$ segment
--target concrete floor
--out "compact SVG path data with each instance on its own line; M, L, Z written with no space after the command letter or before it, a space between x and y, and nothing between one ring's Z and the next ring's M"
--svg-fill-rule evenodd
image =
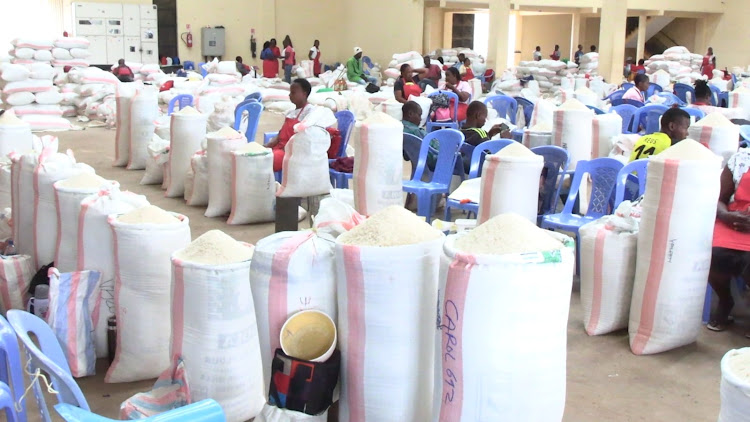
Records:
M744 338L745 332L750 332L750 313L739 310L738 320L731 332L717 333L703 330L697 343L673 351L651 356L635 356L629 351L627 331L623 331L604 336L588 337L583 330L581 301L576 288L572 298L568 329L568 382L565 421L697 421L716 420L719 408L720 359L727 350L749 345L750 341ZM129 171L111 166L114 150L115 131L102 128L58 133L61 149L72 148L77 159L94 167L101 176L119 181L122 188L146 195L151 203L168 210L185 214L189 217L193 238L211 229L221 229L239 240L253 243L274 232L273 224L230 226L225 223L225 218L207 218L203 216L204 208L186 206L181 199L165 198L158 185L142 186L138 184L142 171ZM105 384L102 377L107 368L104 362L99 362L98 375L78 380L94 412L106 416L116 418L121 402L135 393L148 390L153 381L124 384ZM258 133L258 140L262 139L262 132L278 130L282 120L281 116L264 113Z

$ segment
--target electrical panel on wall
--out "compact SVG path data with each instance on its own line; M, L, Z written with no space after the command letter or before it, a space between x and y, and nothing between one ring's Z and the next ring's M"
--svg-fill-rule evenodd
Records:
M74 34L88 39L91 43L90 50L91 54L89 61L93 64L113 64L122 58L131 62L139 62L145 64L159 64L158 46L157 5L149 5L110 3L73 3L73 12Z
M225 53L225 28L214 27L216 28L201 28L201 54L208 62L208 57L222 57Z

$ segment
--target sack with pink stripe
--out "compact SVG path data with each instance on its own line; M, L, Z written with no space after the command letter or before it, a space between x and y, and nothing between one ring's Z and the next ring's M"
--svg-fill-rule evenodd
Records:
M247 140L244 135L229 127L223 127L219 131L207 133L208 187L208 205L205 213L205 217L216 217L226 215L231 211L232 199L232 151L237 149L247 144ZM247 179L244 183L251 183Z
M695 342L702 327L701 323L707 280L712 254L713 231L720 188L719 176L722 169L720 158L693 140L686 139L649 159L646 193L642 202L642 211L637 246L636 271L629 320L629 338L632 352L637 355L659 353Z
M32 258L28 255L12 255L10 256L0 255L0 304L3 314L9 310L14 309L25 310L28 299L27 291L31 280L36 271L33 267Z
M403 123L383 113L376 113L363 121L359 133L359 137L354 140L357 153L354 158L354 164L352 181L354 194L355 208L360 214L371 215L391 205L398 205L402 203L402 184L403 172L402 165Z
M608 113L601 115L595 115L592 121L592 145L591 158L608 157L613 145L612 139L622 133L622 117L615 113Z
M456 248L456 240L465 234L451 235L446 240L440 265L440 293L437 319L438 325L433 337L436 356L434 380L435 384L433 421L447 422L502 421L560 421L563 417L566 394L566 351L568 316L574 268L574 242L565 235L549 232L566 245L562 249L524 254L484 255L465 253Z
M329 197L323 199L320 203L318 214L314 216L314 220L313 227L319 235L325 234L329 235L335 239L341 234L348 231L365 220L367 218L357 212L353 207L341 200L333 197Z
M170 143L169 158L165 168L166 197L184 197L185 185L185 177L190 164L191 157L197 151L201 149L206 137L206 127L208 114L193 113L192 108L186 108L172 114L170 126Z
M631 202L625 201L618 208L614 215L606 216L583 226L579 230L580 252L580 291L584 328L589 335L599 335L627 328L635 273L638 220L630 215Z
M694 123L688 129L688 134L689 138L697 141L707 147L716 154L722 157L725 164L732 154L737 152L739 146L738 141L740 134L740 126L734 124L720 112L715 112Z
M189 221L186 216L172 213L179 221L167 223L129 223L120 221L117 215L112 215L107 219L113 233L115 280L115 295L117 334L115 358L105 377L107 383L138 381L158 377L170 364L171 307L172 269L170 260L172 253L188 245L191 240Z
M61 273L55 268L51 268L49 272L50 288L50 300L47 321L61 344L72 375L76 378L95 374L96 357L93 334L93 323L89 307L90 298L97 293L101 273L94 271L85 271L65 273Z
M231 225L238 224L245 224L274 221L275 217L275 207L276 199L275 194L277 186L273 171L273 155L270 149L263 148L260 152L253 152L254 143L250 143L246 146L232 152L231 157L231 211L227 223Z
M480 199L477 223L481 224L494 216L505 213L516 213L528 219L532 222L536 222L538 212L540 176L544 163L543 157L532 152L521 144L515 143L502 149L495 154L487 155L484 164L480 188Z
M211 398L217 401L225 412L227 421L245 421L254 418L261 410L266 400L253 298L249 282L252 251L252 245L239 243L220 231L214 230L202 235L186 248L173 253L171 259L172 271L171 356L182 356L190 382L190 390L193 402Z
M574 99L570 99L553 111L553 145L560 147L567 150L570 158L569 169L575 169L576 165L579 160L587 160L591 159L593 122L594 113L578 100Z
M257 242L250 270L250 285L252 289L257 320L265 388L270 385L271 365L276 349L280 347L280 337L281 327L291 315L303 310L314 309L324 312L335 321L337 314L335 269L333 240L330 236L319 235L312 231L276 233Z
M95 327L94 336L97 358L108 357L107 332L107 319L115 315L114 288L115 269L114 246L112 230L107 221L110 214L122 214L150 204L144 196L125 191L120 191L118 185L110 185L108 189L101 190L83 199L80 204L80 211L78 218L76 242L74 246L76 263L75 270L92 269L101 272L101 277L98 306L92 309L92 317ZM68 246L68 240L63 239Z
M337 238L336 249L338 293L338 320L339 346L342 356L340 387L339 420L345 422L430 421L432 416L434 361L435 306L437 302L439 261L444 235L434 239L415 244L388 247L347 245L340 243L341 237Z

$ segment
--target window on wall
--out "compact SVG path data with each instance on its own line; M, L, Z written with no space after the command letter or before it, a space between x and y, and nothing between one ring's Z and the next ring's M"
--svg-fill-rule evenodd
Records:
M477 13L475 16L473 37L474 39L473 50L484 57L487 57L489 37L489 13Z
M474 38L475 18L475 14L453 14L452 41L452 48L464 47L465 48L474 48Z
M25 37L36 39L52 39L62 35L63 27L63 0L24 0L22 1L14 1L12 7L4 7L2 11L2 24L0 24L0 48L3 56L7 47L14 38Z

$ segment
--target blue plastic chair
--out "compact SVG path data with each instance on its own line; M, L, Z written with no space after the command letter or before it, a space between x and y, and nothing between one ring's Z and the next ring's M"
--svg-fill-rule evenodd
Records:
M514 97L519 107L522 107L524 115L525 121L525 127L529 127L534 107L534 103L525 98L521 97Z
M490 140L483 142L474 148L472 153L468 178L471 179L481 176L482 168L484 160L487 154L495 154L503 148L515 142L515 140L503 139L497 140ZM451 209L454 208L476 214L478 213L478 203L473 202L467 203L462 203L458 200L447 198L445 208L445 221L451 221Z
M418 166L419 159L419 155L421 150L422 144L422 139L414 135L403 133L403 152L409 160L411 164L411 170L410 179L413 179L415 173ZM431 173L430 169L425 167L424 171L423 176L427 173Z
M622 119L622 133L630 133L630 129L632 124L633 117L639 108L628 104L622 104L620 105L611 107L609 111L611 113L617 113Z
M341 136L341 142L336 156L337 158L346 157L346 150L354 128L356 119L353 113L347 110L345 110L334 113L338 123L337 126ZM352 178L352 173L343 173L329 168L329 173L332 185L337 188L348 188L348 180ZM329 160L329 164L334 161L335 160Z
M247 126L245 130L245 136L248 142L254 142L261 114L263 110L263 105L255 100L241 102L235 109L235 120L233 128L239 132L243 115L246 111L248 115L247 122Z
M731 79L733 84L733 87L736 87L737 82L737 78L735 74L732 73L731 75Z
M460 131L453 129L445 129L429 133L422 141L416 170L411 180L403 181L403 190L408 193L414 193L417 197L417 215L425 217L427 222L431 221L435 206L433 199L436 195L448 194L456 162L459 157L459 150L464 141L464 136ZM434 171L429 182L423 182L422 177L426 167L428 153L430 148L430 143L432 139L437 139L440 146Z
M530 150L544 158L544 168L547 170L546 179L541 187L542 213L538 218L538 223L541 223L541 217L545 215L552 214L556 211L558 199L560 198L560 190L562 186L562 178L559 177L567 172L569 161L569 154L565 149L555 146L538 146ZM558 178L560 179L558 184Z
M365 73L368 75L370 74L370 70L374 67L374 65L370 57L368 56L363 56L362 59L362 63L367 65L369 69L365 69Z
M278 132L265 132L264 135L264 140L263 145L267 145L274 137L278 136ZM282 181L282 171L280 170L273 173L276 181L279 183L283 182Z
M246 101L251 100L255 100L258 102L262 102L263 97L261 92L255 92L246 96L243 102Z
M188 405L154 416L139 420L147 422L225 422L226 418L225 413L219 403L211 399L207 399ZM99 416L85 410L69 404L56 404L55 409L62 418L68 422L115 422L115 420Z
M729 93L725 91L721 91L718 87L711 84L708 85L712 93L711 100L711 105L724 108L728 107L728 95Z
M654 83L650 83L649 87L647 90L646 98L649 98L654 95L663 91L663 87L661 87L661 85Z
M623 102L622 98L626 91L622 90L619 90L615 91L605 98L605 100L609 100L612 106L615 106L623 104Z
M512 97L504 95L494 95L485 98L484 102L487 106L491 106L498 114L499 117L508 119L511 123L516 124L518 105L517 101Z
M183 65L183 69L186 70L195 70L195 65L193 61L185 61ZM174 61L173 59L173 64L175 64Z
M606 113L602 110L594 106L588 105L587 106L588 108L595 112L596 115L601 115Z
M626 91L635 86L634 83L623 83L621 87L622 90L625 91Z
M172 115L175 110L175 105L177 105L179 110L184 108L193 104L193 96L188 94L181 94L176 96L169 101L168 108L168 115Z
M713 290L710 284L707 284L707 287L703 310L702 321L703 324L707 324L710 319L712 300ZM734 281L739 292L743 292L747 287L746 281L741 277L735 277Z
M639 107L633 116L630 131L632 133L639 133L639 128L641 127L645 128L646 134L658 132L659 130L659 117L668 110L668 107L655 104L650 104L640 108Z
M5 413L7 422L21 422L15 408L14 397L10 390L9 386L0 380L0 413ZM23 421L25 422L25 418Z
M695 117L696 122L705 117L705 113L701 110L696 108L690 107L681 107L681 109L688 113L691 117Z
M744 142L750 142L750 125L744 125L740 126L740 135Z
M693 87L689 85L680 83L676 83L673 88L674 94L682 101L688 104L693 102L695 99L695 91ZM687 99L687 93L691 93L691 99L689 102Z
M648 158L630 162L621 169L617 176L617 181L615 193L614 209L622 202L627 199L632 200L636 199L645 193L647 176ZM625 197L626 191L634 181L633 179L637 179L637 193L634 188L630 193L629 197Z
M445 94L448 98L454 102L453 117L451 121L445 122L434 122L428 121L426 125L426 130L428 133L431 132L437 128L449 128L459 130L460 128L458 120L458 108L459 100L458 95L453 92L449 91L435 91L427 97L430 98L439 94Z
M681 107L688 105L677 97L677 96L670 92L665 92L663 91L656 94L657 96L665 99L666 100L660 104L665 106L670 107L676 104Z
M632 105L639 108L643 107L646 104L642 102L637 100L629 99L623 99L622 102L622 104L627 104Z
M43 371L50 377L52 386L58 393L56 397L59 403L67 403L88 411L90 410L87 402L81 390L71 375L67 361L59 342L52 330L46 322L38 317L25 311L15 310L9 310L7 314L9 323L24 346L27 358L27 370L30 374L34 374L38 371ZM51 422L50 414L43 394L41 385L43 381L35 376L29 375L29 381L33 386L34 394L43 422ZM31 340L29 333L34 334L38 341L39 347Z
M567 199L561 213L551 214L542 216L541 227L545 229L556 229L574 233L577 239L579 227L611 213L610 202L617 180L617 176L623 165L620 161L610 158L597 158L589 161L585 160L578 161ZM573 214L574 207L577 202L579 190L585 174L589 174L592 181L592 189L589 204L585 215ZM576 245L577 273L580 266L579 241Z
M21 408L21 412L13 412L19 422L26 422L27 418L25 399L21 399L24 392L24 379L23 368L18 347L18 340L12 327L4 317L0 315L0 384L4 384L9 387L8 391L11 395L11 402L20 402Z
M200 62L198 65L201 74L204 78L206 77L208 73L207 70L204 69L205 62Z

